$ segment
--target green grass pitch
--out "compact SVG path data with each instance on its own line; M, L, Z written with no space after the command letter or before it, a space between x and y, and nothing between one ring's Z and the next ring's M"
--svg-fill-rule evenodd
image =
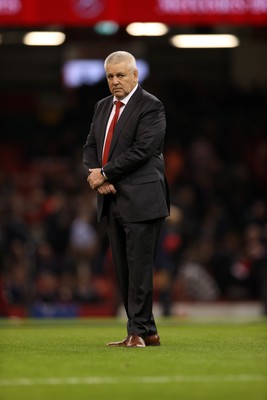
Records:
M248 321L182 321L178 319L158 319L158 326L162 341L162 346L136 349L118 348L107 348L106 343L112 340L118 340L125 337L125 321L121 319L51 320L0 321L0 400L85 400L93 399L140 400L146 399L161 400L166 399L195 400L267 400L267 322L265 318Z

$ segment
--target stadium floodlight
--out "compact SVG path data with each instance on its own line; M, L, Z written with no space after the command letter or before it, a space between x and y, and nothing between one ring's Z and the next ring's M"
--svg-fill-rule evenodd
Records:
M236 36L229 34L181 34L173 36L170 40L172 45L179 48L233 48L239 46L239 40Z
M65 40L66 36L63 32L55 31L33 31L26 34L25 34L23 38L23 42L25 45L34 46L57 46L62 44Z
M168 31L168 28L166 24L153 22L147 23L135 22L130 24L126 27L126 29L127 33L132 36L161 36L165 35Z

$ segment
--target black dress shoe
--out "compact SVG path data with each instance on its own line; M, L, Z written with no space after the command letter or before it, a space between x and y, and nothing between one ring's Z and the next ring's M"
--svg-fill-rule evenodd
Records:
M160 346L160 338L158 334L153 334L155 335L150 335L145 337L144 340L146 346Z

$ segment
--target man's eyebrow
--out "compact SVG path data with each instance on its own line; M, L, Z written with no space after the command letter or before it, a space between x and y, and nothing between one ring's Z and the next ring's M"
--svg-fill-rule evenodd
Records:
M118 72L114 74L112 73L108 73L107 76L112 76L125 75L125 72Z

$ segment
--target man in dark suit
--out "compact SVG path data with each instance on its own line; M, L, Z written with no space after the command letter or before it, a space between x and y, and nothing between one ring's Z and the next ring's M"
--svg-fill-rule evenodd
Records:
M160 339L152 312L153 298L153 264L158 244L161 227L165 217L169 215L169 202L168 189L164 169L163 148L166 124L164 107L158 99L141 88L138 82L138 72L135 59L129 52L117 51L107 57L104 64L108 84L112 95L100 100L96 105L90 131L84 149L84 165L89 174L87 180L92 190L97 190L97 205L98 217L107 216L107 224L113 259L117 274L119 286L128 320L127 327L127 337L121 341L108 343L108 346L143 347L150 345L160 345ZM113 118L115 114L119 117L110 138L110 126L114 125ZM113 105L119 101L119 106Z

